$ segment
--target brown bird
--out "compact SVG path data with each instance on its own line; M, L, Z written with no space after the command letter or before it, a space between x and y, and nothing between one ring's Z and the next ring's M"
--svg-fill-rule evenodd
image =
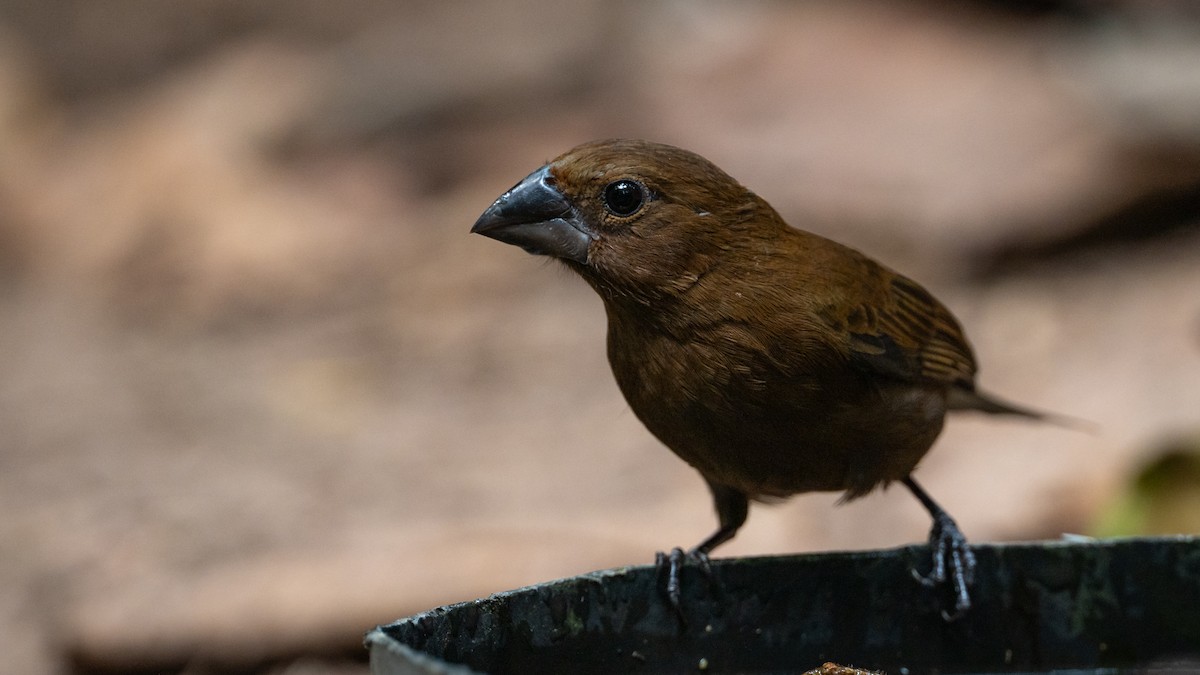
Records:
M678 609L680 568L686 556L706 566L708 553L733 537L747 518L749 502L815 491L842 491L847 501L898 480L908 487L932 516L933 571L921 578L927 585L950 583L956 602L950 620L968 610L975 558L956 523L910 476L941 430L947 410L970 409L1040 418L1044 415L987 397L974 388L975 358L954 315L920 285L846 246L789 226L768 203L700 156L675 147L638 140L609 140L580 145L540 168L498 198L475 223L471 231L558 259L585 279L602 298L608 318L607 353L617 384L636 415L660 441L701 473L713 493L719 529L685 554L678 548L671 555L666 592Z

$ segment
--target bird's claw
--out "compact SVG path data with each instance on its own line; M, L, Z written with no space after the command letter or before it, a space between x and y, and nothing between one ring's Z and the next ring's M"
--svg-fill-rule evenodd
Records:
M712 571L710 559L707 553L696 549L685 551L679 547L675 547L669 553L657 552L655 565L661 575L665 570L666 576L666 581L664 589L668 602L678 617L681 623L686 625L681 599L682 595L682 587L680 577L683 566L689 561L698 566L704 575L711 580L712 576Z
M954 612L942 611L944 621L952 622L962 617L972 607L968 588L975 580L976 559L967 540L952 518L943 513L935 516L929 539L932 556L932 569L928 575L922 575L914 569L912 573L917 581L927 587L935 587L950 582L955 599Z

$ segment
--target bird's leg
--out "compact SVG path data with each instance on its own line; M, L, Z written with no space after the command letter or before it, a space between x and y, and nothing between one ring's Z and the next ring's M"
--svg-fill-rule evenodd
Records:
M903 482L929 512L933 520L929 541L932 551L932 569L927 577L913 570L914 577L924 585L931 587L951 581L955 599L954 613L942 611L943 618L948 622L961 618L971 606L968 588L974 581L976 561L966 538L950 515L943 509L910 477L906 477Z
M712 493L719 522L719 528L698 545L685 552L676 546L669 554L658 553L656 557L656 565L661 571L665 567L667 575L665 590L668 601L682 621L680 572L687 559L695 562L707 576L711 577L709 554L714 548L733 538L747 518L749 505L747 496L738 490L712 481L707 482Z

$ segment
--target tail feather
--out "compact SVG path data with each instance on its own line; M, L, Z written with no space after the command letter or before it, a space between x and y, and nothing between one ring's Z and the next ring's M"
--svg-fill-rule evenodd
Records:
M1093 433L1098 430L1098 426L1090 421L1070 416L1038 410L1001 400L991 395L974 390L956 388L951 390L947 400L947 407L951 410L973 410L990 414L1018 416L1045 422L1067 428Z

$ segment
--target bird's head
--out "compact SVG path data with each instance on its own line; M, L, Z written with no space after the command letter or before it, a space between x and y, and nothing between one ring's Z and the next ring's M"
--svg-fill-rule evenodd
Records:
M478 219L471 231L523 248L528 252L558 258L589 281L606 300L629 298L646 304L687 290L735 249L784 226L770 206L706 159L672 146L637 140L610 140L582 144L541 167L499 197Z

